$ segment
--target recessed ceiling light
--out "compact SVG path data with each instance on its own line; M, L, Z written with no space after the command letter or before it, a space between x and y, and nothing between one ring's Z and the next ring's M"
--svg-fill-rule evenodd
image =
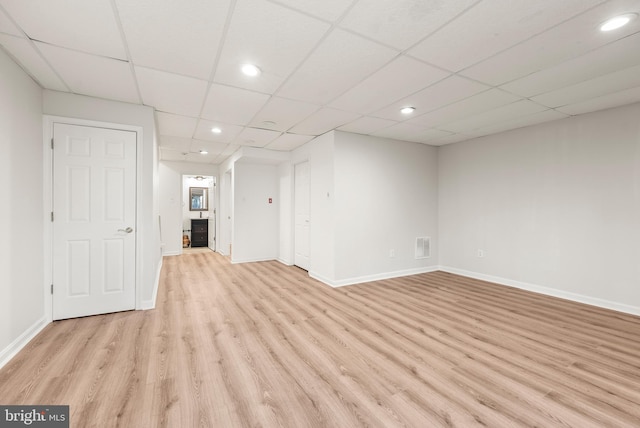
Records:
M254 77L260 75L261 71L258 67L252 64L244 64L241 69L244 74L248 76Z
M400 112L405 115L411 114L415 111L415 107L411 107L409 106L401 109Z
M611 18L606 21L600 26L600 30L604 32L611 31L619 28L627 24L638 16L634 13L628 13Z
M203 155L209 154L208 153L208 151L204 150L200 150L199 153Z
M218 127L213 127L211 130L212 133L217 134L219 134L223 131Z

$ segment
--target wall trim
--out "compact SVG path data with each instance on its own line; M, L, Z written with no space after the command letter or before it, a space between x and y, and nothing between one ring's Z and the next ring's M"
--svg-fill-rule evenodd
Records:
M0 368L4 367L12 358L16 355L38 334L49 324L46 316L42 316L39 320L35 322L32 326L27 329L4 349L0 351Z
M549 287L518 281L508 279L445 266L439 266L441 271L471 278L490 282L506 286L512 287L545 295L559 298L575 302L635 315L640 316L640 307L620 303L603 299L565 291Z
M163 252L162 256L164 257L167 256L176 256L181 255L184 253L181 251L171 251L169 252Z
M345 286L395 278L432 272L439 271L439 266L429 266L427 267L423 267L382 273L338 280L330 280L310 271L309 276L330 286L335 288Z
M235 260L231 260L231 264L237 264L248 263L259 262L272 261L276 260L276 258L270 257L266 258L246 259ZM221 254L225 255L222 253L221 253Z
M279 258L275 259L282 264L283 264L287 266L293 266L294 264L294 263L288 260L279 257Z
M140 310L146 310L155 309L156 305L157 297L160 281L160 277L163 263L163 259L161 257L159 261L154 284L154 288L151 300L146 300L141 302Z

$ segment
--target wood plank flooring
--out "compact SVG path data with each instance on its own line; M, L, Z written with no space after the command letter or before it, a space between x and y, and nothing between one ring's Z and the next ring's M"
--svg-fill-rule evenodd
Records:
M310 279L304 271L275 262L232 265L223 256L209 252L165 258L156 309L60 321L50 325L0 371L0 404L70 404L72 427L324 427L626 427L640 426L640 318L440 272L333 289Z

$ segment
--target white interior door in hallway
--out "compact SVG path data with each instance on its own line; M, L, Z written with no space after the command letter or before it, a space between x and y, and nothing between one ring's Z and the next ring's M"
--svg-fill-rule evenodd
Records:
M294 211L295 215L294 246L294 265L309 271L310 263L310 180L309 161L294 165Z
M52 311L54 320L135 309L136 225L136 132L130 131L55 123L53 133L53 288Z

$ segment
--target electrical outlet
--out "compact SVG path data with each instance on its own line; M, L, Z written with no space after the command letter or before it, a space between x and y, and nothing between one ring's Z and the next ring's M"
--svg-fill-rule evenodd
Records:
M392 258L396 257L396 253L395 249L390 249L389 253L389 257Z
M484 251L485 250L478 249L477 252L477 257L482 258L485 256Z

